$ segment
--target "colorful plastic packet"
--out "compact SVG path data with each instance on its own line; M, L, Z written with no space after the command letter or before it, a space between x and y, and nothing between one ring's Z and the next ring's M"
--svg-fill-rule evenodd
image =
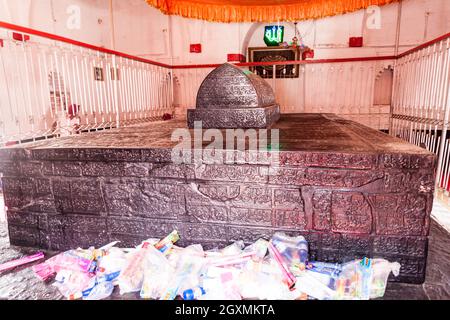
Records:
M24 265L30 263L40 260L44 258L44 254L40 251L39 253L8 262L0 265L0 272L1 272L12 269L16 267Z
M70 251L68 251L51 258L47 262L51 264L56 272L63 270L68 270L86 272L91 272L92 268L92 260L86 259L79 256Z
M120 274L120 271L109 274L106 274L95 277L91 282L88 288L82 292L83 298L84 298L88 297L96 286L105 282L112 282L118 278Z
M176 242L180 240L180 235L179 237L178 231L175 230L165 238L153 246L161 252L164 253L171 249Z
M37 277L42 281L46 281L55 275L55 271L52 266L48 263L47 262L43 262L32 267L32 269Z
M272 243L273 242L269 242L268 247L269 251L274 259L276 261L282 272L284 279L290 290L293 290L295 286L296 282L296 280L295 276L291 273L289 269L284 262L282 257L278 250L276 249Z
M339 276L342 271L342 266L338 264L327 263L321 262L309 262L306 269L310 271L328 275L331 277L336 278Z
M254 255L255 257L256 252L247 252L247 253L236 255L231 256L227 256L219 258L212 259L212 260L209 265L211 266L218 267L229 266L238 264L242 264L247 262L253 258Z

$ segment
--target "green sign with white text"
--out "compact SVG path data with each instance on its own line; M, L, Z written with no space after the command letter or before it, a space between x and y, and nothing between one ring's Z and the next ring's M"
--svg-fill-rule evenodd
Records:
M264 42L265 42L267 46L277 46L284 41L284 26L266 26L265 29L264 38Z

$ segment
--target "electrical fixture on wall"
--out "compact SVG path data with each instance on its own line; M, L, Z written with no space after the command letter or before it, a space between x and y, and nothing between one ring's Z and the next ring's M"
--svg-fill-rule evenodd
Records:
M349 40L349 46L352 47L363 47L363 37L351 37Z
M246 57L244 55L240 54L228 54L227 57L227 62L244 62L246 61Z
M13 32L13 34L12 35L14 40L19 41L25 42L30 40L30 36L29 35L25 35L20 33Z
M302 59L304 60L309 59L314 59L315 55L315 53L313 49L308 48L304 51L303 51L302 55Z
M191 44L190 47L190 53L200 53L202 52L202 48L201 44Z
M190 51L188 52L198 54L202 53L202 43L205 43L204 38L204 33L206 32L205 21L197 20L196 20L191 23L189 23L183 31L187 33L186 38L188 42L190 45Z
M94 67L94 79L97 81L104 81L104 79L103 68L99 67Z

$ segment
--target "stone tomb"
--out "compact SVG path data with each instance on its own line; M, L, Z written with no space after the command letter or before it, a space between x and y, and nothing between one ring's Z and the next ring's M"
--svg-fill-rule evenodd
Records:
M211 72L205 79L200 87L197 97L197 104L195 110L189 110L187 115L189 128L194 128L194 121L202 121L202 128L267 128L274 124L280 118L280 107L276 102L274 93L271 87L264 79L253 73L248 71L244 71L230 63L226 63Z
M232 165L205 165L197 167L189 164L174 165L171 161L171 150L177 143L170 141L173 129L186 127L185 122L175 120L51 140L0 150L0 162L11 245L57 250L103 245L119 239L122 246L133 246L150 237L163 237L176 228L181 235L180 245L199 243L208 248L226 245L238 240L250 243L261 237L269 239L276 230L304 236L309 240L311 260L341 262L366 256L384 258L402 263L401 276L392 281L419 283L424 281L430 220L434 187L435 156L425 150L356 123L326 114L283 115L274 127L280 130L280 164L275 167L248 157L245 163Z

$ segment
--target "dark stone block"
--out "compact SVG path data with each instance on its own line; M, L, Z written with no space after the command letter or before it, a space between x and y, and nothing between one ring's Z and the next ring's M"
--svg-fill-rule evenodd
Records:
M25 227L34 228L38 228L39 224L39 217L37 214L33 214L28 212L18 212L10 210L7 213L8 220L8 224L11 225L21 226Z
M228 239L230 243L233 242L242 240L245 244L250 244L261 238L266 239L270 239L274 233L274 228L264 228L244 227L240 227L230 226L229 230Z
M148 176L153 165L145 163L140 163L114 162L87 162L82 164L82 175L88 177L144 177Z
M272 227L272 210L268 209L259 209L237 208L231 208L230 211L228 222L233 225L240 225L259 226Z
M388 254L394 256L401 256L422 257L426 257L428 239L424 237L417 238L415 237L408 237L404 236L398 237L392 237L376 236L373 242L373 248L374 254L382 255L383 254Z
M181 238L191 241L195 243L210 242L229 242L228 231L229 227L219 224L209 224L203 223L201 224L185 224L181 226L180 234Z
M18 162L6 161L2 161L4 162L0 162L0 172L2 172L3 177L8 177L12 176L13 177L20 176L21 174L21 170L20 166Z
M54 162L53 165L53 174L56 176L60 176L77 177L82 175L81 164L78 162L65 161L67 162Z
M35 193L35 181L33 178L13 177L3 177L2 180L3 187L5 194L9 194L17 196L33 196Z
M111 235L112 239L114 239L115 235L119 235L132 237L134 236L139 237L142 241L151 238L160 238L164 237L178 227L176 223L169 221L156 220L152 219L132 218L125 219L115 218L109 218L107 221L108 227L108 231Z
M244 182L267 183L268 179L268 168L264 167L244 165L205 165L200 168L195 169L195 179L202 180L213 181L236 182Z
M300 152L289 151L280 153L280 164L286 166L315 167L337 168L348 169L371 169L377 167L378 160L375 155L367 154L350 154L336 153L330 154L326 153Z
M20 164L20 171L23 176L42 176L44 173L44 166L42 162L38 162L28 161L30 162L21 161ZM51 164L47 163L47 167L45 172L47 174L52 174L52 171ZM48 166L51 166L49 170Z
M308 223L308 219L304 211L300 209L295 209L291 210L285 209L278 209L274 211L272 219L272 226L279 228L288 228L298 230L307 230Z
M161 178L169 178L186 180L191 179L195 179L195 175L193 167L187 165L179 164L181 165L165 164L153 164L151 169L149 173L150 177Z
M372 218L371 209L364 195L360 193L340 192L333 192L332 197L331 215L332 227L332 231L337 232L363 234L370 234L372 230Z
M370 197L374 210L374 214L376 221L376 233L382 235L401 235L424 236L427 232L427 200L424 196L411 194L386 194L382 195L374 195Z
M36 228L31 228L23 226L8 225L9 233L10 244L15 246L28 247L39 247L40 243L40 239L39 230Z
M321 190L314 192L312 199L313 224L313 229L319 231L325 231L331 229L331 201L332 201L331 197L332 193L326 190Z
M238 214L239 210L247 210L245 209L231 209L233 216L229 218L228 208L224 206L213 206L191 205L187 205L187 212L184 217L185 222L198 223L225 223L232 222L234 217ZM183 219L183 216L178 217ZM238 212L235 211L238 210Z
M97 134L82 135L0 150L0 167L4 174L2 180L12 244L58 250L104 245L110 241L121 240L123 246L131 247L148 238L162 238L175 229L181 233L181 246L200 243L206 248L222 247L234 241L243 240L249 244L261 238L270 239L274 232L285 232L291 236L304 235L308 240L311 259L333 262L344 262L365 256L383 258L402 263L401 276L391 281L421 283L424 279L428 247L428 237L434 187L435 156L422 149L331 115L302 114L285 116L273 126L280 131L280 163L272 163L258 151L217 150L217 155L239 161L233 164L174 164L171 160L171 134L176 128L185 127L185 122L175 121L119 129ZM269 153L269 159L276 158L274 153Z

